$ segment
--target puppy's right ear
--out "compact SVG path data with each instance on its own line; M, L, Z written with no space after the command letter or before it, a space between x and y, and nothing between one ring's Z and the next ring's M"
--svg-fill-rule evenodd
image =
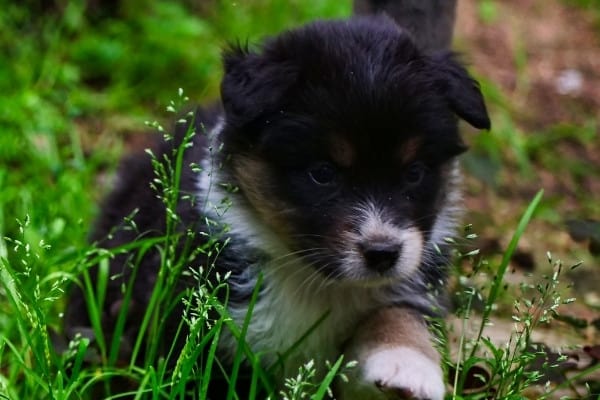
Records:
M221 97L228 123L240 126L251 122L266 112L273 111L274 104L281 104L280 99L295 80L296 74L294 70L279 60L272 59L265 54L250 51L247 45L236 44L231 46L223 55L224 75L221 85Z

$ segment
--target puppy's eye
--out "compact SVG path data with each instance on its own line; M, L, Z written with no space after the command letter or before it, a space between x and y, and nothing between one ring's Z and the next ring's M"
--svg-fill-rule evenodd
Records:
M319 185L324 186L330 186L336 183L337 174L336 170L334 166L330 164L325 162L321 162L316 164L309 168L308 173L313 182Z
M404 179L407 184L412 185L416 185L420 183L424 178L427 171L426 165L421 162L415 162L408 166L404 173Z

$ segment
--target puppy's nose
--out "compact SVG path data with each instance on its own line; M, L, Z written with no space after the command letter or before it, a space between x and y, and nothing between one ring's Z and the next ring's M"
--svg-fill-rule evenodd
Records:
M396 244L376 243L369 244L362 244L359 246L365 259L367 268L368 268L377 272L384 272L392 268L398 260L401 248L401 246Z

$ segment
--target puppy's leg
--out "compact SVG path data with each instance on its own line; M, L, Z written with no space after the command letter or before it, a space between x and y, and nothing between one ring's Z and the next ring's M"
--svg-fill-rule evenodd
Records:
M376 0L354 0L354 14L370 14L385 13L393 18L399 26L411 32L419 48L428 52L440 51L449 49L451 44L454 25L456 8L456 0L390 0L386 1Z
M422 318L413 310L407 308L394 307L383 309L366 319L360 326L345 352L347 360L357 360L359 364L350 377L350 383L340 383L339 397L344 400L373 399L421 399L440 400L444 398L445 388L439 354L433 346L428 328Z

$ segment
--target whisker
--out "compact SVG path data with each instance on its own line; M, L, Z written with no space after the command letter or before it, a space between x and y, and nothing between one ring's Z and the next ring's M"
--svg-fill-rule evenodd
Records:
M313 283L317 281L317 280L321 274L320 270L315 269L305 280L301 282L301 283L292 294L292 296L296 296L300 291L301 290L306 290L308 291L313 284Z
M311 248L303 249L287 253L280 256L274 258L269 261L272 262L277 262L281 260L285 259L289 257L297 256L301 255L305 253L309 253L315 250L327 250L326 248L322 247L314 247L316 248Z
M273 263L272 261L270 267L265 270L267 275L273 275L286 268L290 265L293 265L300 261L305 263L299 266L301 267L293 271L287 278L290 279L305 270L305 267L310 265L304 261L308 256L316 257L317 259L328 254L325 248L312 248L310 249L305 249L296 253L296 258L289 259L285 262L281 263ZM284 259L284 257L280 257L280 259Z

